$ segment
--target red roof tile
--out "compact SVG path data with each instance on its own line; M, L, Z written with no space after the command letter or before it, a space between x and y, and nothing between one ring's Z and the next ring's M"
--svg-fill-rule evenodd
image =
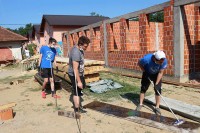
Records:
M28 39L20 35L6 29L2 27L0 27L0 42L15 41L25 41Z

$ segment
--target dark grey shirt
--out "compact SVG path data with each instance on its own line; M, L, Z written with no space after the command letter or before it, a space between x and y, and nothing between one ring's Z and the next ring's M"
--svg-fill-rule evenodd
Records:
M76 47L78 46L76 44L72 49L69 56L69 63L68 74L72 76L74 76L73 65L73 61L77 61L79 64L78 68L79 74L79 76L82 76L84 73L84 52Z

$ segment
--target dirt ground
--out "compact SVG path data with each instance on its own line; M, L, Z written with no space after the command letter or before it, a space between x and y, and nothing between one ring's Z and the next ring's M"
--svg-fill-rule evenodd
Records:
M70 93L63 89L57 91L57 94L62 97L57 101L58 105L58 108L55 107L55 100L48 94L46 99L41 99L41 85L34 81L33 75L37 72L33 70L28 72L23 72L19 69L10 69L6 70L0 70L0 105L5 104L12 102L16 102L18 104L13 108L15 113L16 113L14 119L8 120L1 124L0 122L0 133L60 133L78 133L79 131L77 125L77 123L75 119L59 116L58 116L57 108L65 110L73 111L72 104L69 99L70 99ZM126 120L107 115L88 109L87 110L87 114L82 114L81 123L81 132L84 133L149 133L170 133L171 131L167 130L163 130L139 124ZM200 94L200 90L191 88L173 86L164 84L163 87L163 96L165 96L191 104L200 106L200 102L199 98ZM122 98L122 99L113 100L110 104L112 104L129 108L135 109L137 106L130 101ZM17 85L11 85L3 79L10 78L16 78L24 75L25 82ZM84 105L93 101L92 97L85 96L83 97L84 101ZM173 115L169 112L161 109L163 116L173 117ZM141 110L143 111L152 113L152 109L146 107ZM139 84L141 80L134 80L135 84ZM181 116L177 116L181 118Z

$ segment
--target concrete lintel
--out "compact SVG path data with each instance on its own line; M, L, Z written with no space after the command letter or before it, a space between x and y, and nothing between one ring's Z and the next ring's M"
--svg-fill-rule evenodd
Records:
M130 13L120 16L110 19L106 20L108 24L109 23L112 23L117 22L122 18L128 19L131 18L138 17L139 15L144 13L147 14L156 12L161 11L166 7L170 6L170 2L166 2L164 3L152 6L148 8L141 10Z
M85 30L89 30L91 26L93 28L100 27L102 23L102 21L101 21L87 26L86 26L73 30L69 32L71 34L79 32Z
M200 0L175 0L174 2L174 6L180 6L184 5L193 4L200 2Z
M183 18L183 14L182 7L180 6L176 7L174 7L174 65L175 77L176 77L180 78L184 76L184 33Z

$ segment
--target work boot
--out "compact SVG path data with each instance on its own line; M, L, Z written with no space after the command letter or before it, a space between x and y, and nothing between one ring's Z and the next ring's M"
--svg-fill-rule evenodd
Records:
M156 114L157 115L161 115L161 113L160 108L155 108L155 110L154 110Z
M136 107L136 111L140 111L143 106L144 105L140 105L140 104Z

